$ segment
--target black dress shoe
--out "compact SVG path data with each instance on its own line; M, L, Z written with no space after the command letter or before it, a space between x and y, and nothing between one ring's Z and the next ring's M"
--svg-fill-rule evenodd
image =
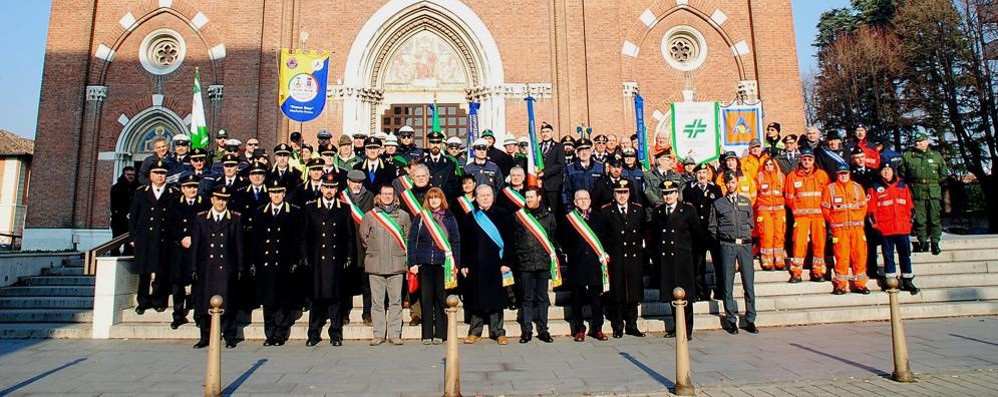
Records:
M631 330L626 330L624 334L637 337L645 337L645 333L644 333L637 329L633 329Z
M135 308L135 313L138 315L143 315L145 312L146 308L140 306Z
M834 295L844 295L847 293L845 289L835 288L832 293Z
M306 346L309 347L316 346L319 342L319 340L317 339L309 339L308 341L307 339Z
M675 338L676 334L674 331L666 331L664 338Z
M522 335L519 340L520 345L521 344L525 344L530 342L532 338L530 335Z
M226 349L233 349L237 346L237 342L233 341L226 341L225 346Z
M263 346L272 346L276 343L271 339L266 339L264 343L263 342Z
M612 333L612 337L616 339L618 339L622 338L623 334L623 332L621 331L613 331Z
M193 347L195 349L201 349L206 347L210 344L208 343L210 342L201 340L202 341L198 341Z
M811 275L809 279L812 282L821 282L825 281L824 278L825 277L814 276L816 275Z
M273 346L281 346L285 345L286 341L282 340L277 340L273 342Z
M737 326L733 325L729 325L724 328L724 329L726 332L732 335L735 335L739 333Z
M852 292L865 295L870 295L871 293L871 291L867 288L862 288L856 289Z
M752 334L758 334L759 332L757 328L754 323L748 322L744 328L743 329Z
M166 309L166 307L156 307L153 309L157 312L164 312Z
M803 282L802 281L801 277L793 276L792 275L788 281L788 283L794 284L799 283Z
M553 343L554 341L550 334L551 333L545 332L544 333L540 333L537 338L542 341L546 343Z
M931 251L932 255L938 255L942 252L940 246L938 242L935 242L931 243Z
M332 346L338 347L342 346L342 341L340 340L335 340L335 339L330 342Z

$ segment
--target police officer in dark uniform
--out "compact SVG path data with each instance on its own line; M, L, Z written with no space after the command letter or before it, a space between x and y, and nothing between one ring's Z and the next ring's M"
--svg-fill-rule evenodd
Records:
M614 201L614 188L619 180L624 179L622 173L622 156L614 154L608 157L605 162L606 170L605 174L596 179L592 193L592 200L594 208L601 208ZM637 190L637 185L632 181L628 186L632 197L637 198L636 194Z
M566 211L573 210L574 192L578 190L586 190L592 192L596 181L599 178L604 174L604 168L602 163L597 162L592 159L592 142L584 138L579 140L576 146L577 159L568 165L563 185L562 196L562 200Z
M754 225L754 215L751 201L747 197L737 194L738 175L732 171L725 171L722 179L726 184L728 195L714 201L710 217L709 231L720 244L724 297L725 323L723 327L729 334L738 334L737 305L733 297L733 286L737 262L740 268L742 285L746 307L745 324L744 329L750 333L759 333L754 323L756 317L754 283L754 271L752 255L752 232Z
M186 295L186 286L192 284L191 274L195 271L193 257L190 252L193 224L198 213L208 210L211 206L210 202L199 193L200 180L197 176L188 171L180 177L179 183L182 194L174 206L174 215L170 217L171 250L170 255L170 281L172 285L173 309L173 320L170 325L173 330L188 322L187 313L192 307L191 296Z
M210 331L210 300L215 294L223 298L221 321L222 333L226 348L235 348L238 342L236 330L236 308L239 304L238 281L243 273L244 237L240 216L226 208L232 191L224 185L218 185L213 192L211 200L212 206L209 210L198 214L195 220L191 238L191 252L195 262L196 272L190 276L194 282L194 319L200 330L200 339L193 347L198 349L208 346Z
M365 150L364 155L366 159L354 165L354 169L360 170L365 172L367 176L364 183L365 187L370 191L375 191L375 188L387 184L391 184L398 174L395 166L383 160L379 157L382 144L380 139L373 137L369 137L364 140ZM337 177L337 186L343 180Z
M312 273L312 282L310 287L311 306L309 312L308 339L305 346L315 346L321 339L321 331L327 320L331 322L328 334L333 346L342 346L342 315L340 311L343 268L351 266L351 259L355 252L355 238L348 208L338 197L339 183L335 175L326 173L322 180L322 198L306 203L304 225L305 235L307 271Z
M480 138L474 141L472 145L474 158L472 162L464 166L465 173L474 177L477 185L486 184L492 186L495 192L501 191L503 187L504 174L496 163L488 159L488 154L490 151L490 147L486 139Z
M560 141L563 147L564 154L566 167L574 162L575 156L576 145L577 141L570 136L566 136L562 137Z
M129 221L128 217L132 201L135 196L135 192L139 186L136 177L136 171L134 167L130 166L126 166L122 170L117 182L111 187L110 196L110 207L111 211L110 224L113 237L117 237L129 232ZM132 255L132 245L125 245L124 255ZM115 248L113 256L117 256L118 248Z
M598 134L593 140L595 147L592 156L593 160L605 164L610 158L611 154L606 148L607 143L609 139L603 134Z
M142 315L148 308L153 308L158 312L165 311L170 288L168 277L169 264L168 260L169 248L168 229L170 217L174 216L172 207L177 200L178 191L166 185L166 176L170 166L168 162L161 160L152 164L149 169L149 184L137 189L129 213L129 231L134 249L133 271L139 274L136 314ZM153 280L154 273L158 276Z
M290 166L289 163L292 153L292 148L287 144L283 143L278 145L274 149L275 163L268 176L268 180L277 180L281 186L284 186L287 197L286 201L294 202L293 197L302 181L303 177L300 171L296 168Z
M238 175L239 171L239 160L237 156L230 154L224 157L221 161L222 169L222 173L216 173L216 177L212 189L213 192L217 186L225 186L231 194L249 183L246 180L243 176Z
M295 199L294 203L300 207L304 207L305 203L309 201L316 200L322 196L321 190L321 179L324 174L323 169L324 164L322 160L317 158L313 158L308 160L306 164L307 179L303 184L299 185L298 192L294 195Z
M567 164L565 156L564 145L554 140L553 131L553 127L546 122L542 122L540 130L541 140L540 145L544 163L544 169L538 176L542 181L545 196L543 201L549 206L556 218L560 218L562 214L562 202L561 193L564 175L563 172Z
M250 272L256 281L255 289L257 301L263 306L265 341L264 346L283 346L290 337L290 329L294 322L293 309L301 306L294 276L299 269L301 260L304 256L304 228L299 227L302 217L300 208L285 201L286 189L277 178L268 183L269 203L259 208L254 215L254 229L249 235L251 255L247 260Z
M608 266L610 289L604 296L607 304L607 316L611 323L614 338L621 338L623 334L639 337L646 335L637 328L637 320L638 304L644 299L643 270L644 258L643 247L645 211L641 206L631 201L631 181L621 178L614 186L614 201L602 208L596 232L599 236L610 258Z
M675 308L671 306L674 288L682 287L691 297L698 293L695 282L695 266L700 263L694 253L694 246L698 241L702 241L705 233L696 210L691 204L679 201L679 186L670 180L665 180L660 185L663 195L663 204L652 211L650 225L652 250L655 264L660 270L660 300L671 307L674 322L676 313ZM693 329L693 309L691 304L685 311L686 327L686 336L691 337ZM675 328L666 331L666 337L675 337ZM695 189L691 186L686 189Z
M429 148L421 162L426 165L430 172L430 179L429 186L443 189L449 198L456 195L459 190L457 170L457 164L443 152L444 134L435 131L429 133L427 137L429 144Z
M694 297L698 300L703 301L710 300L710 292L706 282L706 272L707 268L706 253L711 253L713 271L715 282L715 299L721 299L723 295L721 288L721 276L720 255L718 242L705 232L702 239L692 240L692 245L694 261L695 294L687 291L688 296ZM696 180L682 190L683 201L691 205L695 210L702 229L706 230L709 224L710 211L714 201L723 195L721 189L711 181L711 171L708 164L699 164L694 170Z

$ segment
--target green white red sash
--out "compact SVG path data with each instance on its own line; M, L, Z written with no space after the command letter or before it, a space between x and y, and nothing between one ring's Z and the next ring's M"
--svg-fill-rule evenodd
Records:
M464 211L465 214L471 213L474 208L473 204L470 198L469 199L466 195L462 195L458 197L457 201Z
M403 175L398 178L398 180L400 184L403 188L403 190L408 190L413 188L414 186L414 182L410 176L406 175Z
M407 241L401 228L395 220L382 211L373 208L368 214L372 215L375 219L391 236L396 242L403 252L407 252Z
M517 208L523 208L525 205L525 197L513 188L508 186L503 189L504 195L511 201L519 207Z
M433 216L428 209L421 210L421 217L436 245L440 250L444 252L445 259L444 263L445 289L452 289L457 287L457 269L452 250L452 246L447 235L442 227Z
M533 215L527 212L525 208L516 211L516 216L524 226L541 244L550 257L550 269L552 284L553 287L558 287L562 285L562 279L560 269L560 262L556 253L555 248L550 239L547 232Z
M402 191L400 196L402 201L409 209L411 214L416 217L420 216L421 212L421 206L413 192L409 189Z
M360 224L363 218L364 214L357 204L355 204L349 196L346 191L340 193L341 200L347 203L350 209L351 215L356 224Z
M577 210L574 210L567 215L568 221L583 238L598 256L601 266L603 292L609 291L609 278L607 266L610 259L598 238Z

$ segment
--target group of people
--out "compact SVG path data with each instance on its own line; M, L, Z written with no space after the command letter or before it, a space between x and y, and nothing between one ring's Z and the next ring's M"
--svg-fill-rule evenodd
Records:
M202 335L195 348L207 347L209 298L223 296L223 336L229 349L238 345L236 314L263 307L265 346L283 346L299 313L308 311L308 347L320 343L324 326L332 346L340 346L356 295L363 295L362 320L372 327L371 345L401 344L403 306L408 305L412 324L421 326L423 344L439 344L447 339L443 299L450 293L460 294L470 328L464 343L479 342L487 322L490 338L505 345L504 310L517 307L522 343L554 341L547 328L551 286L571 292L571 328L574 341L610 339L602 332L604 316L611 324L612 337L645 336L637 324L638 306L645 298L644 275L653 276L662 302L672 302L674 287L685 288L692 300L722 299L725 331L755 333L754 257L764 271L789 270L791 283L801 282L805 267L810 267L810 281L821 282L828 278L826 255L834 258L833 294L868 293L867 278L898 277L893 252L899 255L902 288L917 294L911 269L909 237L914 209L915 251L939 252L939 182L946 173L944 161L919 134L914 149L901 155L867 139L862 125L847 144L833 131L822 141L816 127L801 136L781 135L779 123L770 123L764 140L753 140L744 156L727 151L716 164L680 161L662 138L650 150L655 166L645 171L637 160L637 139L609 135L555 140L553 126L543 122L538 146L544 167L535 173L526 172L528 142L507 137L498 150L494 135L486 129L467 152L459 138L428 132L425 149L417 146L412 127L370 136L342 134L335 146L328 130L317 133L318 146L306 145L297 131L273 149L273 162L255 137L243 144L219 130L216 150L192 149L185 135L174 137L153 142L154 152L138 170L128 167L112 190L112 224L116 234L129 232L139 281L136 312L165 311L172 295L174 329L184 325L191 310ZM733 294L735 273L740 273L745 304L742 322ZM885 275L876 273L876 243L883 245ZM686 310L686 335L692 335L693 310ZM715 281L708 285L708 252ZM587 329L582 307L590 306Z

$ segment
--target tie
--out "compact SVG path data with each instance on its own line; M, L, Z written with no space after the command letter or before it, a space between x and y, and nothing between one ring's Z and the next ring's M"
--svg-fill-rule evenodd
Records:
M371 166L369 172L369 180L372 184L374 182L375 178L375 167L373 166Z
M731 195L730 197L729 195L729 201L734 205L736 201L736 197L735 195Z
M278 217L279 211L276 207L275 210L273 211L273 215L276 219L277 215Z
M669 216L671 216L672 213L674 209L674 208L670 206L668 207L667 208L666 215Z
M259 198L259 190L255 188L254 189L254 200L258 200Z
M221 215L215 215L215 222L217 223L221 221Z
M326 205L327 210L331 210L332 206L332 202L327 202Z

